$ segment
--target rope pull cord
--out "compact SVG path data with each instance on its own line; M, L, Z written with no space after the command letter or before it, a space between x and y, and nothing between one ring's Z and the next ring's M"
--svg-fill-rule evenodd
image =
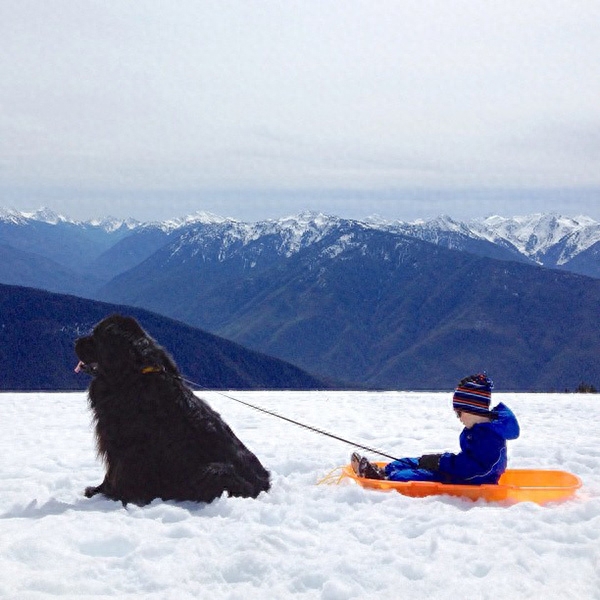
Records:
M377 449L354 442L321 429L278 414L274 412L239 399L224 393L217 390L210 390L198 383L182 377L182 380L191 385L198 388L215 393L245 406L293 424L319 434L336 440L383 457L388 458L394 461L398 459Z

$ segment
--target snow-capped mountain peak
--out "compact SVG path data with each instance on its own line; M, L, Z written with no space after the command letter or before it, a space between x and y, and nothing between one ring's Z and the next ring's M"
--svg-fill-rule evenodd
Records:
M0 222L10 223L15 224L24 223L25 219L21 213L13 209L3 208L3 206L0 210Z
M473 231L495 243L502 241L511 243L524 255L542 264L544 256L559 244L566 248L556 260L557 265L563 264L600 240L600 224L587 217L571 218L552 213L548 214L538 214L508 218L497 216L491 216L481 220L474 220L469 223Z
M83 224L102 229L110 233L118 230L122 228L125 228L129 230L133 230L139 228L142 224L133 218L121 219L110 217L100 219L92 219L84 222Z
M33 212L29 213L23 213L24 216L29 219L47 223L53 225L55 225L61 222L68 222L69 220L65 216L61 215L46 207L43 207Z
M556 214L535 214L511 217L495 216L463 222L446 215L431 219L408 222L384 220L380 217L371 217L362 221L347 219L312 211L305 211L281 218L252 222L244 222L202 211L178 218L157 222L140 222L133 219L118 219L110 217L79 222L59 214L48 208L28 211L0 208L0 222L21 226L36 222L41 222L58 226L67 225L114 233L120 238L137 229L158 229L175 238L172 250L175 254L186 247L201 246L209 240L221 243L223 258L243 246L262 240L276 252L289 256L335 232L345 245L352 243L354 230L369 229L400 234L461 251L467 251L507 260L528 260L551 268L562 267L587 250L592 250L577 262L576 272L595 274L595 245L600 243L600 223L586 216L567 217Z
M237 222L236 220L229 218L220 216L206 211L198 211L189 215L179 218L170 219L157 224L165 231L171 231L193 225L233 223Z
M119 219L109 216L98 218L94 218L84 221L79 221L58 213L47 207L42 207L32 211L19 211L12 209L0 208L0 221L11 222L15 224L25 224L33 222L45 223L50 225L69 224L84 227L89 227L102 229L110 233L118 230L124 228L131 230L141 227L141 223L131 218L123 219Z
M282 238L282 242L280 250L289 255L293 254L302 248L323 238L331 229L339 224L340 219L320 213L306 211L294 216L286 217L276 221L271 222L274 232L277 231Z
M61 222L68 222L67 218L54 212L50 208L43 207L34 211L19 211L14 209L0 208L0 220L7 222L11 222L15 224L24 224L30 221L37 221L55 225Z

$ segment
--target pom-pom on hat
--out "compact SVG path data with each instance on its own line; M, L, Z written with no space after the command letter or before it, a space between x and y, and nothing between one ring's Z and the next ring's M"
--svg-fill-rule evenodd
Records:
M484 373L466 377L460 381L454 393L453 400L453 408L457 411L462 411L474 414L479 414L489 416L490 412L489 408L491 401L491 391L493 387L493 381Z

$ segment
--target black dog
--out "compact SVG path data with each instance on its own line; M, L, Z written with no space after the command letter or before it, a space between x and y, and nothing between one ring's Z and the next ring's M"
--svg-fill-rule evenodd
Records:
M253 453L249 451L217 413L185 385L172 358L130 317L112 315L96 325L91 335L76 340L75 351L80 361L75 371L88 372L93 378L89 388L89 401L94 417L98 454L106 464L106 475L101 485L85 489L87 498L100 493L111 499L143 505L155 498L209 502L226 492L231 496L256 497L260 492L270 490L269 473Z

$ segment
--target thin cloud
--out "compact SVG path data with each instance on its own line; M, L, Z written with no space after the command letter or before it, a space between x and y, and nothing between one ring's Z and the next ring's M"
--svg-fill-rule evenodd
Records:
M215 191L241 190L248 199L275 189L289 200L291 191L369 191L382 202L388 190L527 189L600 188L600 171L596 168L600 146L600 73L598 69L600 4L588 1L474 3L463 0L405 2L346 0L311 3L301 1L248 3L241 0L118 3L23 0L6 0L0 9L0 31L4 51L0 57L0 191L22 203L60 189L72 196L175 192L179 196L205 198Z

